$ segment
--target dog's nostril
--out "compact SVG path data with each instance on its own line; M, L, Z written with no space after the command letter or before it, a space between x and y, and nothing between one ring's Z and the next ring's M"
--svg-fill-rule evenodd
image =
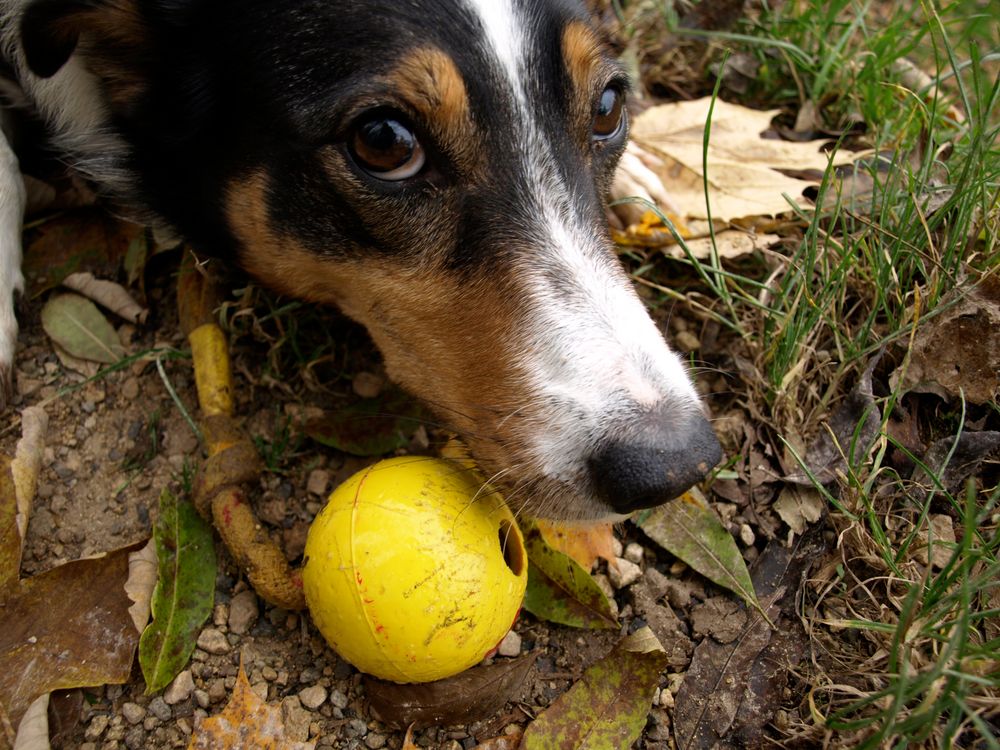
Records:
M650 414L624 436L608 442L589 461L589 470L599 496L616 512L625 513L663 503L678 496L702 479L721 460L721 447L707 420L697 415L680 424L676 420L658 418L656 414Z

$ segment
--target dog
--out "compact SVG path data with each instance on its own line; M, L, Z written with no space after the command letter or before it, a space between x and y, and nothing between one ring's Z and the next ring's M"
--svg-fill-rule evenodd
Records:
M28 109L45 124L52 147L105 196L143 220L169 226L203 253L232 259L267 286L298 298L336 306L366 327L383 356L388 375L424 402L467 443L480 466L515 506L533 515L566 520L616 519L678 496L720 461L720 448L684 363L667 345L616 258L607 232L605 196L628 137L627 74L606 51L583 6L571 0L375 0L364 2L233 0L0 0L3 91L9 105ZM9 388L16 333L12 299L22 287L20 233L25 191L9 141L0 139L0 366Z

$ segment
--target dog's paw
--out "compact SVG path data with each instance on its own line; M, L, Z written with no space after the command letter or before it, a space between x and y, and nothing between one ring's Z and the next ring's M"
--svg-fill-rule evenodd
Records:
M611 201L627 201L611 207L622 228L638 222L649 207L642 202L625 200L635 196L658 206L661 211L678 214L678 208L656 171L663 164L659 158L645 150L634 141L630 141L621 159L610 190Z

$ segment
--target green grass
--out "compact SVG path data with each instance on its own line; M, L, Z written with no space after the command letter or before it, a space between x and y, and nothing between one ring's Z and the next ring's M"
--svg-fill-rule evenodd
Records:
M758 106L787 108L790 118L805 104L816 105L822 127L842 135L838 148L869 148L879 155L862 165L872 189L860 195L830 170L817 195L818 210L789 209L798 215L780 261L726 264L689 258L685 292L696 310L720 323L752 361L752 372L741 372L735 401L753 405L777 439L795 447L815 433L873 356L886 348L905 353L916 329L928 325L1000 265L1000 3L966 1L944 4L799 1L765 6L734 30L696 35L713 45L704 72L727 66L738 56L757 64L757 76L744 91L728 91L725 74L714 83L717 95ZM884 427L873 452L850 463L836 488L817 487L828 498L841 556L840 577L806 594L814 661L804 678L811 690L796 737L853 747L1000 747L995 734L1000 712L1000 473L989 463L955 492L931 469L922 483L894 469L888 453L907 451L886 427L904 395L898 390L876 399ZM935 515L948 515L957 531L948 561L941 568L920 564L915 555ZM964 405L958 411L941 409L925 426L936 438L969 430ZM635 272L647 286L665 291L661 303L675 299L657 276L678 273L646 258ZM995 403L977 408L975 418L995 429L1000 408Z

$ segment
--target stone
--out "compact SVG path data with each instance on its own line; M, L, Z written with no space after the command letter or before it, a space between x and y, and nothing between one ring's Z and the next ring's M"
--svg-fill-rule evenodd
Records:
M365 746L371 750L378 750L386 745L387 739L384 735L374 732L370 732L365 738Z
M125 719L132 725L139 724L146 717L146 710L141 706L132 702L126 702L121 707L121 712Z
M504 637L500 643L498 649L498 654L507 657L517 657L520 653L522 644L522 640L519 634L515 631L511 629Z
M639 579L642 575L642 570L637 564L624 558L617 558L608 565L608 578L615 589L619 589L627 587Z
M195 701L200 708L207 709L211 703L211 699L208 692L197 688L193 693Z
M309 736L309 726L313 716L302 706L298 696L288 696L281 701L281 708L284 721L286 739L296 742L305 742Z
M97 714L90 722L85 732L85 739L93 741L101 737L106 730L110 721L108 716L104 714Z
M190 697L195 687L191 670L184 670L178 674L164 692L163 697L164 701L169 705L173 706L186 700Z
M228 620L229 631L242 635L248 633L257 620L259 613L259 606L257 596L253 590L248 589L233 596L230 604Z
M330 691L329 698L330 703L335 707L342 710L348 706L348 697L341 691L335 688Z
M136 726L129 730L124 737L124 743L128 750L143 750L146 746L146 734L142 727Z
M150 702L148 709L155 717L164 722L169 721L172 717L172 711L170 707L161 696L158 696L153 698Z
M307 491L311 494L322 497L326 497L330 482L330 475L328 471L321 469L314 469L309 475L307 482Z
M644 550L642 546L634 542L629 544L625 547L624 554L624 558L629 561L636 564L641 564L644 558Z
M227 638L220 630L213 628L205 628L199 635L197 641L197 646L208 653L218 655L224 654L229 652L231 647Z
M297 694L304 708L315 711L326 701L328 694L326 688L320 685L313 685L302 690Z

